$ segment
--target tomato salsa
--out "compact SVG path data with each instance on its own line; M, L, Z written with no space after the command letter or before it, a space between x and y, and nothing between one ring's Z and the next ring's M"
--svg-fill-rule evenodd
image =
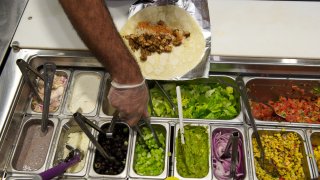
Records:
M268 104L273 107L273 109L263 103L251 101L251 108L253 115L256 119L264 120L279 121L293 122L304 123L320 123L320 97L311 97L291 98L280 96L278 101L268 101ZM283 117L283 118L275 115L275 111L276 113Z

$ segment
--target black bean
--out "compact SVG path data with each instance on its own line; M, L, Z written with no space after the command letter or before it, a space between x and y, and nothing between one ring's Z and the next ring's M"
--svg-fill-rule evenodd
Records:
M124 170L125 162L126 162L127 148L128 148L125 142L128 142L129 132L129 130L127 126L123 124L116 124L115 128L113 133L114 133L113 139L107 139L105 135L99 134L98 137L98 141L102 146L110 155L115 156L118 161L119 159L119 162L108 162L108 160L104 159L98 151L97 150L95 156L94 161L94 168L95 172L99 174L103 174L114 175L119 174ZM108 128L109 124L107 124L101 127L104 131ZM100 167L95 165L100 162Z

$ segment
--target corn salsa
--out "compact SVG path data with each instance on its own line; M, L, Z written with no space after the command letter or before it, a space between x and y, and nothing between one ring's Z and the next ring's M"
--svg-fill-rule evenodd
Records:
M306 177L303 170L303 155L300 148L302 143L297 133L292 132L282 133L279 132L274 134L264 134L260 135L262 143L265 153L265 161L270 161L277 170L280 177L275 177L270 174L266 170L262 169L259 163L260 156L260 152L255 138L253 138L253 145L254 161L256 173L257 178L265 180L282 179L305 179Z

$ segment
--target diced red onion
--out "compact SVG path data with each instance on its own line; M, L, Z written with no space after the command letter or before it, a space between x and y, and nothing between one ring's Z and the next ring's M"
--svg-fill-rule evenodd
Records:
M220 158L224 152L226 146L230 136L233 131L237 131L235 129L219 128L213 132L212 139L212 152L213 168L213 172L216 178L220 180L230 179L229 174L230 174L231 158L223 159ZM238 160L236 168L236 175L237 179L243 179L245 174L244 175L245 168L244 170L243 157L243 144L242 137L241 135L239 139L238 150ZM230 154L232 149L233 148L230 148Z

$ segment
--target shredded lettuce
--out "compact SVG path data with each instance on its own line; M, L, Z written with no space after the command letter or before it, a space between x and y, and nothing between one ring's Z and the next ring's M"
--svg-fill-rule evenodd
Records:
M240 111L239 98L235 96L233 87L228 86L226 87L222 86L218 83L214 83L210 84L189 84L181 85L181 91L183 111L183 115L185 118L200 119L231 119L237 116ZM163 95L159 89L155 87L150 90L154 109L156 116L163 117L177 117L177 112L173 110L168 101ZM171 83L169 84L164 84L163 86L166 91L173 100L174 104L177 104L175 88L177 84Z

